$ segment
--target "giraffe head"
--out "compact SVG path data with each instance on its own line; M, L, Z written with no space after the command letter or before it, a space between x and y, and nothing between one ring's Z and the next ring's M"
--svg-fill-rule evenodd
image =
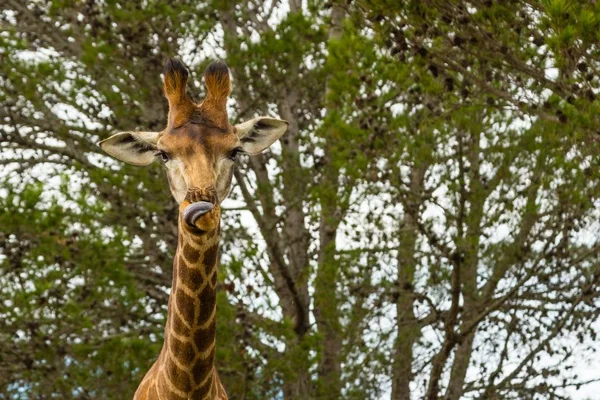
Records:
M171 192L179 204L183 220L189 229L197 228L201 231L213 230L219 223L219 205L229 194L235 161L238 155L244 153L252 155L262 152L283 135L288 125L287 121L266 117L259 117L234 126L230 125L227 114L226 103L231 90L229 70L223 61L215 61L207 67L204 76L207 93L203 102L195 103L188 95L186 89L188 70L179 60L171 59L166 62L164 73L164 92L169 104L167 127L162 132L124 132L118 133L99 143L103 150L115 158L134 165L148 165L157 160L165 165Z

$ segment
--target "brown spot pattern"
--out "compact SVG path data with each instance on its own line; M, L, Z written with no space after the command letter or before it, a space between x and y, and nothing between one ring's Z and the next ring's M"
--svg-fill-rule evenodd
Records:
M218 243L213 245L204 253L203 264L205 266L206 276L210 276L210 275L215 269L218 256Z
M188 373L184 370L182 370L170 357L165 360L165 369L168 374L168 379L173 386L177 389L183 392L187 392L191 391L192 387Z
M201 359L196 362L192 368L192 373L194 377L195 385L198 385L204 381L208 375L208 374L212 373L213 368L213 364L211 360L214 358L214 348L206 360ZM208 379L209 383L211 379Z
M195 310L194 299L186 294L179 288L175 293L176 305L181 317L190 325L194 319L195 315Z
M196 389L191 397L191 398L196 399L204 399L207 394L208 394L212 387L212 385L213 379L208 379L202 386Z
M171 335L170 338L170 343L171 354L177 358L182 364L187 365L191 364L195 357L195 351L191 343L182 341Z
M199 289L202 284L203 279L199 269L193 269L188 267L184 262L180 262L178 273L179 278L181 283L185 284L187 286L193 291Z
M166 390L168 394L168 397L166 397L170 400L179 400L179 399L183 400L187 400L186 398L181 396L173 391L167 388Z
M171 323L171 327L174 332L178 335L181 336L185 336L187 337L191 335L191 331L184 323L177 313L171 313L169 316L172 322Z
M186 244L183 249L183 254L188 263L193 264L197 263L198 260L200 256L200 252L192 247L191 245L187 244Z
M200 310L197 323L201 325L205 324L212 315L215 307L216 301L216 291L207 285L204 290L200 294L199 298L200 302Z
M216 330L216 326L214 321L205 329L197 329L194 333L194 341L199 352L204 352L209 349L214 341ZM210 359L210 356L207 358Z

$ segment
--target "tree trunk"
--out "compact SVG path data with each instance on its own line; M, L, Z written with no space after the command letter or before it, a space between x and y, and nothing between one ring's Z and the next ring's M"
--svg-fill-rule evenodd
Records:
M416 221L421 201L417 198L412 197L403 201L405 209L403 221L399 228L398 279L397 285L398 299L396 303L397 319L397 334L392 373L392 400L410 400L410 384L413 378L412 366L413 358L413 346L420 334L413 308L415 298L413 282L416 269L415 250L417 238L417 228ZM422 193L426 166L414 166L411 172L410 193Z
M334 134L325 144L324 170L321 182L322 191L319 234L320 238L319 244L318 267L317 277L315 283L315 317L322 340L320 348L321 354L319 369L319 383L316 388L316 396L320 399L339 399L341 395L341 356L342 337L339 316L339 299L336 286L339 278L339 262L335 259L337 230L342 219L343 212L340 208L338 196L339 182L339 169L332 162L330 157L337 145L333 140ZM330 42L342 38L342 24L345 14L344 8L338 3L334 3L331 13L331 25L328 38ZM335 102L326 106L329 114L336 106ZM330 89L326 87L326 101Z
M457 346L451 371L450 381L446 392L445 399L448 400L459 400L461 397L467 370L469 365L472 352L472 347L474 339L474 335L475 329L470 334L465 337L461 343Z

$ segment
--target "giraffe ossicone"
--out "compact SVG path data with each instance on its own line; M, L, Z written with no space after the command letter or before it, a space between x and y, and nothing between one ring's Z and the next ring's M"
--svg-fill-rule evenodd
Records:
M102 149L115 158L134 165L147 165L157 160L164 162L171 191L179 205L178 244L173 264L173 278L163 345L156 361L145 375L134 396L134 400L227 399L227 394L219 379L215 365L216 331L216 297L220 223L220 203L228 196L231 186L234 165L238 154L258 154L270 146L286 132L287 121L269 117L259 117L234 126L228 120L226 105L231 89L229 71L224 61L215 61L208 66L204 75L207 94L202 102L194 103L186 92L188 71L181 61L170 59L165 64L163 86L169 105L167 127L162 132L120 132L100 142Z

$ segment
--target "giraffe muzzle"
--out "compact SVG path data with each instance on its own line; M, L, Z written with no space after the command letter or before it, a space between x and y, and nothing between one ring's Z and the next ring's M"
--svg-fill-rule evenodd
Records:
M204 201L198 201L188 205L183 212L183 220L190 226L194 226L197 219L210 211L215 207L212 203Z

